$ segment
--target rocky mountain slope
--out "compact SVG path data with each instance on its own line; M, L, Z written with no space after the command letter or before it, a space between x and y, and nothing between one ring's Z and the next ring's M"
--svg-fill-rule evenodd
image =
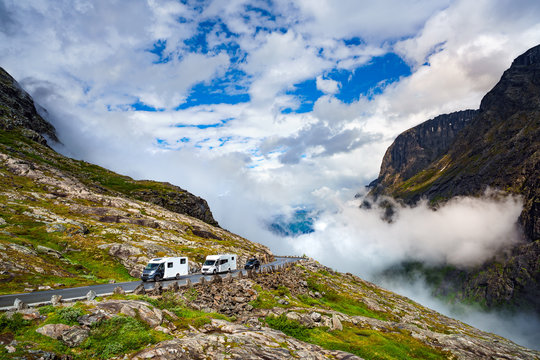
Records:
M93 299L73 305L61 302L36 309L25 309L9 312L0 319L0 357L63 359L114 358L133 359L419 359L540 359L540 352L526 349L498 336L481 331L428 309L408 299L382 289L351 274L337 273L308 258L292 266L241 276L216 277L209 283L150 290L137 289L134 295L124 295L120 288L113 297Z
M469 110L441 116L412 128L399 136L385 154L379 177L375 183L371 193L375 195L390 195L408 204L413 204L425 197L435 206L455 196L481 196L488 188L495 189L501 194L520 194L525 203L519 221L528 242L513 249L512 253L471 271L449 272L449 281L456 278L458 272L463 281L458 284L458 296L479 300L492 307L509 303L531 306L540 311L540 268L538 261L540 254L540 118L540 44L516 58L497 84L483 99L479 111Z
M205 200L170 184L151 181L136 181L91 164L67 158L57 153L46 145L46 138L53 142L56 138L54 128L39 116L32 100L3 69L0 73L0 215L0 293L29 291L42 288L89 284L117 280L127 280L137 278L147 261L153 257L183 254L189 257L192 270L197 269L208 253L238 253L240 262L251 256L258 256L266 261L272 258L271 252L265 247L242 238L218 227Z

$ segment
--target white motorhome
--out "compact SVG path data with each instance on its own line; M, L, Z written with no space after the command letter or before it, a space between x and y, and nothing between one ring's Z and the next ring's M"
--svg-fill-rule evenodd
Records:
M222 272L229 272L237 269L237 256L234 254L222 254L220 255L211 255L207 256L205 261L202 267L201 272L205 274L214 274Z
M148 280L161 281L159 280L174 278L179 279L183 275L187 275L189 272L188 261L188 257L165 257L161 258L151 259L148 264L144 269L141 278L143 282Z

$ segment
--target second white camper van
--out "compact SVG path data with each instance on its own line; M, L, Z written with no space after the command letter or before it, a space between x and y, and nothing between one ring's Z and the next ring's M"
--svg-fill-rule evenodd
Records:
M222 272L228 272L236 270L237 266L236 260L237 256L234 254L222 254L220 255L211 255L207 256L201 270L202 274L214 274Z

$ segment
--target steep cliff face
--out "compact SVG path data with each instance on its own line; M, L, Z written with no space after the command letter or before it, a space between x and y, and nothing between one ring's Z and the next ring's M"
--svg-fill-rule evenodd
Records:
M443 154L447 152L450 147L461 130L478 114L478 110L466 110L438 116L400 134L386 152L381 167L381 171L378 180L384 187L389 187L407 180L428 166L436 159Z
M449 140L442 140L446 134L434 134L433 143L440 142L445 145L435 146L423 138L430 135L425 131L435 119L420 125L400 135L386 153L374 193L384 193L401 199L408 203L414 203L423 197L436 202L460 195L480 195L489 187L511 193L523 195L525 201L521 221L525 232L530 241L540 238L539 178L540 173L540 45L519 56L504 74L499 82L483 99L479 112L461 112L437 118L443 123L442 128L449 128L455 117L462 114L469 119L461 130L448 132ZM423 153L435 154L432 158Z
M422 198L427 198L435 205L456 196L480 196L489 188L496 189L504 193L521 195L524 202L519 222L529 243L516 246L510 253L506 253L476 269L465 271L455 290L461 297L476 299L490 306L502 306L508 304L531 306L540 311L540 270L538 265L540 229L540 45L529 50L515 60L496 85L483 99L479 111L453 113L454 117L462 113L471 115L461 130L450 134L444 146L427 145L431 154L441 151L432 158L423 155L428 140L415 140L430 135L426 130L433 119L401 134L387 152L383 161L380 174L372 193L390 195L408 204L414 204ZM445 124L442 128L448 127L456 121L447 115L437 118ZM446 134L435 134L432 139L440 141ZM452 278L448 282L457 283Z
M96 172L83 173L78 169L69 175L76 177L94 187L94 190L106 194L114 195L119 193L130 198L149 202L160 206L168 210L194 217L214 226L219 226L205 200L181 188L168 183L163 183L152 181L136 181L126 176L122 176L102 169ZM58 141L54 127L40 116L36 110L36 105L33 100L5 70L0 67L0 130L8 131L13 130L20 130L22 135L45 146L48 140Z

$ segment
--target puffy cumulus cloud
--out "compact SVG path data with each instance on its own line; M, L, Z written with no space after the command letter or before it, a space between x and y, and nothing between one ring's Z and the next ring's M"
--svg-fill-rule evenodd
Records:
M365 144L376 140L377 136L365 133L361 130L356 128L352 129L344 129L335 133L331 128L320 124L311 125L303 129L297 134L293 136L284 138L270 138L260 145L261 151L265 153L276 151L282 152L278 159L284 164L293 164L297 163L304 157L312 157L331 156L338 153L349 152Z
M529 48L537 44L540 37L540 3L533 1L499 1L495 2L483 0L474 2L464 1L457 1L431 17L418 35L396 43L393 48L412 65L414 70L411 76L387 88L380 100L380 105L391 116L387 118L401 121L406 126L416 123L415 113L430 117L440 113L450 112L467 108L478 108L481 98L495 84L514 58Z
M184 53L183 41L195 33L196 25L177 22L178 17L193 15L192 10L177 2L135 2L126 7L124 2L109 3L80 1L74 4L68 1L52 2L43 1L24 4L17 2L7 2L7 11L3 14L18 24L17 31L10 34L0 33L2 53L11 55L2 57L2 64L17 78L32 77L56 83L61 87L67 99L76 102L83 102L87 105L116 106L130 104L139 100L153 107L176 107L195 83L206 81L220 73L229 65L229 58L224 52L204 55ZM163 56L171 58L169 63L158 63L159 57L149 51L158 40L167 40Z
M296 2L305 21L300 25L305 31L318 36L338 38L346 38L359 37L368 41L378 42L411 36L421 29L425 21L431 17L436 11L444 8L450 4L450 0L422 1L406 2L397 0L367 1L344 0L337 6L332 0L301 0Z
M322 75L318 75L316 79L316 85L317 89L325 93L326 94L334 94L338 92L339 88L339 84L337 81L330 79L323 79Z
M315 194L328 204L329 211L319 216L314 225L315 232L291 240L292 247L298 252L302 251L328 265L369 277L393 265L408 260L415 260L430 264L449 264L462 268L478 265L489 259L502 249L519 241L521 236L516 224L522 209L521 198L509 197L498 199L490 196L481 198L455 198L439 208L435 211L429 208L425 202L413 207L397 207L397 215L391 224L383 220L384 208L359 209L359 200L343 203L337 198L334 191L328 190Z

